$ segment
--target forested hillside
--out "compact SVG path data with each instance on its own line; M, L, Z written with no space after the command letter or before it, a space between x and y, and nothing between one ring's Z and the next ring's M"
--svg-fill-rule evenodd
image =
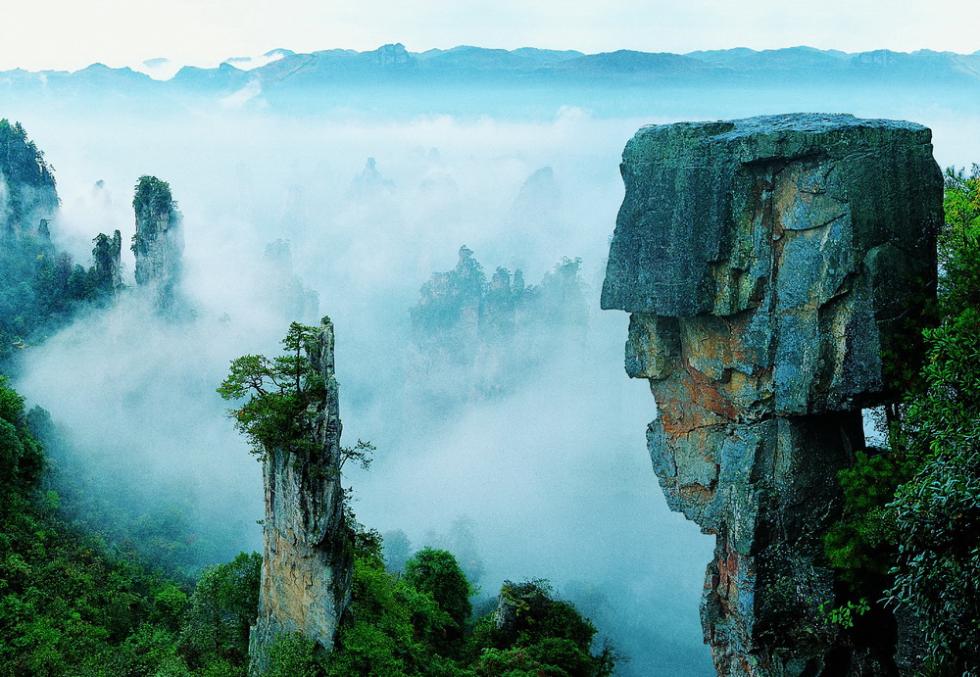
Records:
M53 172L43 154L29 138L21 125L0 118L0 359L7 357L13 350L42 339L49 332L66 322L81 302L101 301L113 292L116 286L120 243L117 232L113 238L100 233L93 241L93 266L88 268L73 262L69 255L58 250L52 242L49 224L59 205Z
M178 505L173 515L141 512L139 497L121 497L82 462L49 413L38 406L27 412L23 399L2 376L0 396L0 676L227 676L247 674L249 633L257 615L261 556L242 552L231 561L199 569L195 563L213 556L205 538L182 519ZM559 600L545 580L505 584L498 598L481 597L450 552L426 547L389 570L384 563L382 538L348 513L348 523L355 525L352 600L341 620L335 651L328 653L297 635L283 635L272 649L269 676L374 674L381 675L495 675L507 672L591 677L610 674L617 660L611 648L593 646L596 628L569 603ZM16 336L8 346L25 350L44 342L45 332L71 321L83 301L108 306L121 288L119 269L120 237L97 236L92 269L73 264L50 243L46 220L31 225L41 212L54 217L58 202L52 171L19 124L2 123L5 245L2 272L8 288L23 289L23 294L0 310L0 323ZM276 409L280 442L288 446L302 442L281 437L298 432L288 421L300 413L288 407ZM57 262L54 277L65 284L46 285L51 257ZM172 203L167 183L152 179L167 196L165 213ZM136 187L138 199L152 177L142 177ZM358 444L352 453L366 453L371 446Z

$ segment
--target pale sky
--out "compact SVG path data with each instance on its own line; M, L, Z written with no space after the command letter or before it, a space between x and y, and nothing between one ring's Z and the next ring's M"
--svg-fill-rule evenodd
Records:
M113 66L136 65L149 58L165 56L183 64L213 65L235 55L257 55L279 46L303 52L331 48L373 49L386 42L403 42L412 51L463 44L509 48L524 46L577 49L589 52L629 49L676 52L742 46L763 49L803 44L852 51L887 48L906 52L923 48L964 52L980 50L980 0L593 0L425 0L421 2L386 0L69 0L4 0L0 9L0 69L19 67L76 69L97 61Z

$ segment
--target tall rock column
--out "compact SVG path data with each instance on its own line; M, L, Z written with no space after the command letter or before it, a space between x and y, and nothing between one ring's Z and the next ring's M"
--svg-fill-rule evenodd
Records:
M182 217L172 196L169 183L152 176L142 176L138 181L133 201L136 223L136 229L131 246L135 256L135 277L138 285L152 288L155 292L158 309L165 312L175 312L178 308L179 285L182 269L182 258L184 245L181 225Z
M625 148L621 168L626 194L616 223L602 296L602 307L631 312L626 354L626 373L649 381L659 412L647 432L649 452L669 505L717 537L714 560L708 565L701 611L705 635L719 675L785 676L859 673L871 658L846 645L818 607L834 603L834 575L822 558L822 537L841 510L836 472L852 462L854 450L864 446L861 408L890 401L895 387L889 366L919 327L924 300L935 291L935 234L942 218L942 176L932 156L931 131L916 124L825 115L789 115L710 123L685 123L641 128Z
M93 240L94 247L92 251L96 284L104 293L112 293L123 286L122 279L121 258L122 238L119 230L114 230L112 238L100 232Z
M349 601L352 570L351 534L344 520L344 497L339 475L341 426L334 366L334 334L332 322L325 316L321 321L317 341L307 354L325 383L325 398L309 413L313 418L314 452L301 454L269 449L263 459L265 514L263 531L264 547L257 621L250 633L250 676L262 675L268 665L268 650L278 636L287 633L298 633L331 649L340 618Z

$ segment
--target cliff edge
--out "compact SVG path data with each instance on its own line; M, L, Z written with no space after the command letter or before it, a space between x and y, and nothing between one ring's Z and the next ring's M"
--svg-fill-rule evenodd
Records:
M797 114L730 121L642 127L626 146L621 166L626 192L613 235L601 306L631 313L626 353L626 373L649 381L659 412L647 431L649 453L669 504L717 538L714 560L708 565L701 614L705 634L719 675L888 674L892 669L888 652L846 644L820 608L834 603L834 573L823 560L823 535L841 511L837 471L852 464L854 451L864 446L861 409L891 401L897 388L893 369L920 328L926 300L936 292L936 233L942 221L942 175L932 156L931 131L916 124L836 115Z

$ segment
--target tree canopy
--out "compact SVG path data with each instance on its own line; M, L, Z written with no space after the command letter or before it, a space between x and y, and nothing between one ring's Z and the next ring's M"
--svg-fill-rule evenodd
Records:
M858 453L854 466L839 473L844 496L844 516L825 538L827 557L840 571L851 598L829 615L859 635L886 633L888 612L904 613L917 626L924 639L928 674L977 674L980 670L980 651L974 638L980 635L980 369L980 166L974 166L971 173L947 169L944 200L945 224L939 235L938 322L923 332L924 364L911 382L887 432L887 447Z
M315 327L293 322L282 342L284 354L271 358L262 355L250 354L232 360L228 376L217 390L225 400L245 400L243 404L231 411L237 427L249 440L253 452L261 456L273 450L297 453L312 453L316 450L312 432L311 406L323 400L326 394L324 380L309 356L316 344L319 330Z

